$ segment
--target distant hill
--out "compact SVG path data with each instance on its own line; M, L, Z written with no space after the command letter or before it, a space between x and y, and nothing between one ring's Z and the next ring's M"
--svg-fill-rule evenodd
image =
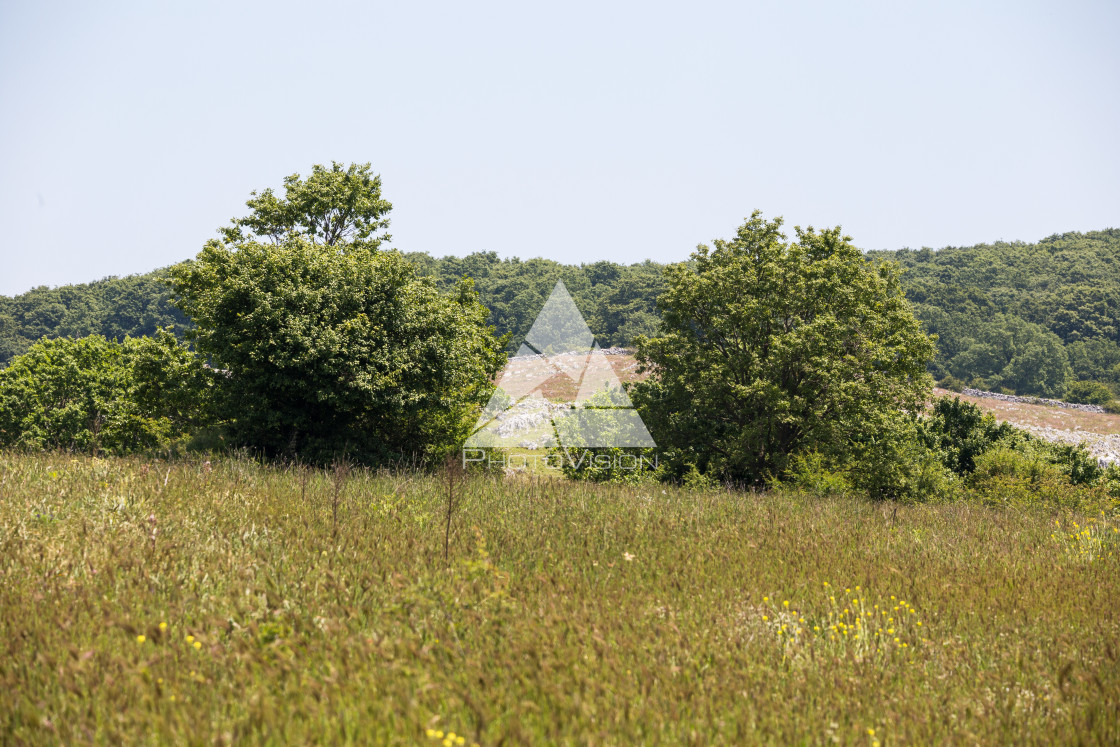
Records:
M13 297L0 296L0 365L4 365L41 337L83 336L99 334L112 338L152 335L161 326L181 333L189 324L187 318L170 304L170 292L164 281L166 270L158 270L147 274L108 278L95 282L50 288L43 286Z
M905 269L904 285L920 319L939 337L940 355L931 368L939 380L950 376L983 389L1000 389L1042 396L1063 396L1069 380L1096 380L1120 387L1120 228L1101 231L1055 235L1033 244L1018 242L929 249L869 252L870 259L896 261ZM636 335L653 333L658 320L656 300L663 287L662 264L651 262L623 265L607 261L571 266L545 259L502 259L491 251L462 257L435 258L423 253L405 254L421 271L446 290L465 275L472 277L498 334L511 333L510 352L525 335L556 280L562 278L602 346L628 345ZM42 336L102 334L113 338L151 334L158 325L182 332L190 323L171 303L163 271L55 288L41 287L15 297L0 297L0 366Z
M1033 244L1020 242L985 244L969 247L871 252L871 258L897 261L906 271L904 278L908 296L930 331L938 334L940 354L934 366L935 376L952 376L982 388L1014 390L1022 394L1061 395L1065 376L1120 385L1120 228L1100 231L1054 235Z

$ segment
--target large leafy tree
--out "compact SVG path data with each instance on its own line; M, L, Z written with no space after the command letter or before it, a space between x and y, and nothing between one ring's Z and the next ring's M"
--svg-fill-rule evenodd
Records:
M503 363L502 345L486 322L488 312L467 280L442 293L397 251L378 251L367 221L356 223L353 231L337 230L344 204L372 205L379 202L379 181L358 180L365 192L338 191L339 199L310 204L299 191L295 205L269 197L268 215L301 215L297 230L280 221L281 231L266 230L260 200L249 200L254 215L234 224L268 234L274 241L261 243L233 230L206 245L195 260L175 268L171 274L179 305L197 325L193 334L198 350L225 374L220 397L234 442L277 456L295 456L319 462L343 455L370 464L425 460L454 446L466 433L488 395L489 381ZM329 174L350 174L336 166Z
M663 319L658 336L639 339L638 356L652 377L635 387L634 398L671 471L680 475L692 469L718 479L753 484L781 474L793 453L815 451L828 454L830 459L878 463L871 453L890 456L893 442L910 437L903 423L923 408L932 383L925 366L934 353L934 340L925 334L904 297L895 265L869 262L838 228L820 231L796 228L796 242L786 242L781 219L766 220L756 211L732 239L697 248L690 262L671 266L666 270L666 289L659 302Z

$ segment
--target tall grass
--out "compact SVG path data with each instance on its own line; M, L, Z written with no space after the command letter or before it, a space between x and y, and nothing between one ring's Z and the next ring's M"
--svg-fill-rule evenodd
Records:
M0 742L319 743L833 743L1120 742L1120 547L1115 516L990 508L976 504L883 506L856 499L587 485L537 478L508 481L475 476L457 484L448 532L448 482L437 476L272 469L246 461L170 463L0 453Z

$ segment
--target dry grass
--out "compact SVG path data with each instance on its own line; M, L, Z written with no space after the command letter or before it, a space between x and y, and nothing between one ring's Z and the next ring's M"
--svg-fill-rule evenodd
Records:
M546 480L467 479L451 529L449 562L443 562L445 483L418 475L311 474L232 461L210 464L0 455L0 743L459 743L672 743L874 744L1120 742L1120 561L1115 517L1001 510L972 505L884 506L858 500L593 486Z
M956 394L947 390L935 389L934 394L940 396L957 396L980 407L983 411L993 413L998 420L1022 426L1050 427L1065 430L1080 430L1100 434L1120 434L1120 415L1086 412L1053 406L1022 404Z

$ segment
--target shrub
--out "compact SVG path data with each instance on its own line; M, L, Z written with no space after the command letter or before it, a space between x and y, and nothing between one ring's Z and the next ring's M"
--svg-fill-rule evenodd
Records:
M993 415L984 413L975 405L959 398L942 397L935 400L927 417L921 420L919 426L920 436L927 447L938 452L944 465L957 475L963 476L974 472L976 458L998 441L1010 438L1017 432L1010 424L997 422Z
M655 449L643 447L577 447L555 446L550 449L550 462L560 461L562 471L568 478L589 480L594 482L633 483L655 479L660 475ZM605 417L581 428L577 422L569 434L573 443L635 443L634 422L624 417ZM617 389L594 392L580 404L585 407L610 408L622 405L625 398Z
M450 293L441 293L398 253L356 248L345 251L291 237L275 245L247 243L232 248L211 242L194 261L177 267L172 274L181 305L195 323L198 348L229 374L218 392L234 444L260 450L269 456L296 457L325 464L340 455L369 465L436 460L464 440L490 390L490 378L503 364L502 344L486 323L487 314L468 280Z
M167 448L184 440L192 429L208 425L210 376L198 358L169 333L161 331L153 338L127 338L121 343L101 337L42 339L0 372L0 445L118 454Z
M1013 478L1034 484L1051 483L1056 484L1066 482L1066 477L1059 466L1054 464L1038 449L1018 449L1005 445L999 445L978 456L971 481L973 485L982 485L986 482L996 478Z
M942 462L939 452L928 447L922 437L919 422L906 417L893 417L855 444L853 456L846 461L853 486L875 499L918 501L946 498L952 494L954 477Z
M946 390L958 393L962 392L967 385L959 379L951 375L947 375L939 381L939 386Z
M1077 381L1070 384L1067 391L1066 398L1069 402L1104 406L1110 404L1114 399L1113 391L1107 384L1091 381Z
M986 452L978 458L976 470L969 480L969 486L985 501L998 504L1022 506L1040 504L1066 508L1086 509L1110 504L1109 486L1100 480L1092 484L1074 484L1061 464L1055 464L1045 448L1016 448L1000 445Z
M229 373L218 392L233 444L260 450L269 456L297 457L324 464L341 456L368 464L436 462L464 440L491 388L490 379L504 363L503 340L496 340L472 283L465 279L449 292L441 292L397 251L381 251L392 205L381 194L381 181L368 164L333 164L328 168L317 164L306 180L295 173L285 179L283 197L268 189L246 201L251 213L219 231L224 239L208 242L195 260L176 266L170 274L177 304L198 326L192 333L200 351Z
M847 494L853 491L850 479L845 472L829 465L824 457L818 451L811 451L806 453L794 455L790 462L790 466L782 483L808 493L821 497Z

